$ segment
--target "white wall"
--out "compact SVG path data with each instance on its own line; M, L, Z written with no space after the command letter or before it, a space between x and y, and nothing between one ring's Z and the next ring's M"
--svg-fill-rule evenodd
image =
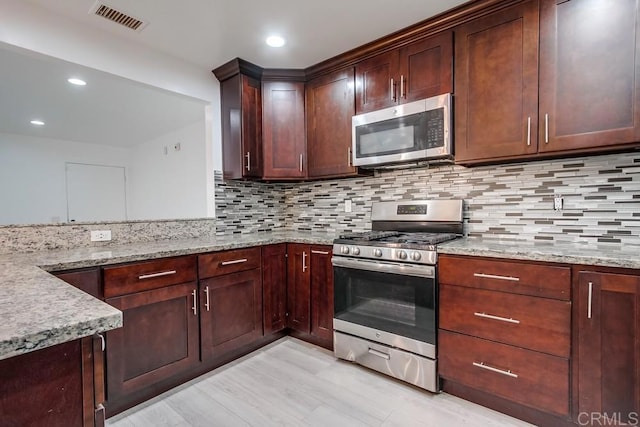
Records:
M153 140L141 144L132 148L128 179L129 189L127 205L130 219L203 218L207 216L207 197L213 198L213 194L207 195L207 183L205 179L207 166L206 159L206 148L202 142L205 137L204 111L202 120ZM180 143L180 151L175 151L173 146ZM167 155L163 150L167 146Z
M129 150L115 147L3 133L0 133L0 224L19 224L52 223L56 217L63 222L67 221L65 174L65 162L69 162L128 167Z
M210 131L206 133L208 149L210 153L206 158L208 170L221 170L221 132L219 83L210 70L221 64L212 64L211 69L205 69L169 55L151 49L141 44L136 44L115 35L60 16L55 16L39 7L20 0L0 0L0 41L110 73L161 88L201 99L210 103L206 120ZM213 189L213 181L206 183ZM213 209L213 203L209 203L209 209ZM208 213L213 217L213 210Z

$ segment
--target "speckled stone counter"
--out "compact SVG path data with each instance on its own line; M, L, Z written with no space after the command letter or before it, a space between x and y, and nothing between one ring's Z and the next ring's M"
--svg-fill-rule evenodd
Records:
M640 269L640 246L608 244L596 245L573 243L546 243L510 240L504 240L472 238L454 240L438 246L438 253L445 254L467 255L503 258L585 265L617 267L635 269Z
M144 260L172 256L201 253L285 242L317 244L331 244L336 235L324 233L286 232L273 232L179 240L154 241L116 246L105 246L76 249L0 255L0 360L123 326L120 311L58 279L47 272Z

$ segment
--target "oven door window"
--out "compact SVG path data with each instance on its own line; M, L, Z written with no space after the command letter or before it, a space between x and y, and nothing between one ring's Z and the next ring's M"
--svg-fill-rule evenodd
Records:
M335 318L357 324L411 338L425 342L435 344L436 324L436 295L434 278L426 278L340 267L334 267L334 290Z

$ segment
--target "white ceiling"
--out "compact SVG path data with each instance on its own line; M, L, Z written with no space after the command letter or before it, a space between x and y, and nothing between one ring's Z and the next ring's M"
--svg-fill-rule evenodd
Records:
M163 90L75 64L0 43L0 125L0 132L124 147L128 147L151 140L200 120L204 127L205 102ZM71 77L78 77L87 81L87 86L81 87L71 85L66 80ZM34 126L29 123L33 118L45 121L45 126Z
M104 0L103 3L149 23L141 32L136 32L88 13L96 0L27 0L54 13L120 36L211 70L238 56L263 67L280 68L305 68L464 3L468 0L322 0L318 1L292 0ZM287 45L281 49L268 48L263 40L271 33L278 33L288 40Z

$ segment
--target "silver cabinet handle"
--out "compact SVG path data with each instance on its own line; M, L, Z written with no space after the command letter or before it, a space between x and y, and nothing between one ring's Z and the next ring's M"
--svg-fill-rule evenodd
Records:
M390 355L374 349L370 348L369 347L368 352L371 354L384 359L386 360L390 360Z
M327 251L311 250L311 253L314 254L328 255L330 253Z
M219 264L222 266L226 266L230 265L243 263L248 261L246 258L244 259L240 259L229 261L224 261Z
M307 255L306 252L303 252L302 257L302 272L304 273L306 270L307 269L306 260Z
M510 323L519 324L520 322L521 321L511 318L507 318L493 315L487 314L483 312L474 312L474 315L478 317L484 318L501 321Z
M302 172L303 170L303 154L300 154L299 157L299 171Z
M549 141L549 119L548 121L549 115L547 114L545 114L545 143L548 143Z
M390 80L390 96L391 100L395 102L396 101L395 90L394 80L392 77Z
M351 157L351 147L349 147L347 151L347 165L350 166L351 166L352 162Z
M205 307L207 311L210 311L210 301L209 288L207 285L204 290L206 298L205 301Z
M197 315L197 293L195 289L192 292L193 299L193 303L192 310L194 315Z
M156 273L141 275L139 276L139 280L141 280L159 277L171 275L175 274L178 272L175 270L171 270L169 271L165 271Z
M511 370L504 370L493 367L487 365L483 362L473 362L473 366L474 366L497 373L511 377L515 378L519 378L517 374L511 372Z
M101 351L104 352L106 348L106 344L104 336L101 334L97 334L101 341Z
M531 144L531 117L528 117L527 124L527 145L530 146Z
M245 156L246 160L246 170L249 171L251 170L250 161L250 152L247 152Z
M591 319L592 317L592 302L593 288L593 284L594 283L590 282L588 284L588 319Z
M474 277L485 278L497 279L501 280L512 281L518 282L520 279L519 277L505 276L488 274L480 273L474 273Z
M400 86L400 96L406 99L407 95L406 94L405 88L404 77L405 76L401 75Z

